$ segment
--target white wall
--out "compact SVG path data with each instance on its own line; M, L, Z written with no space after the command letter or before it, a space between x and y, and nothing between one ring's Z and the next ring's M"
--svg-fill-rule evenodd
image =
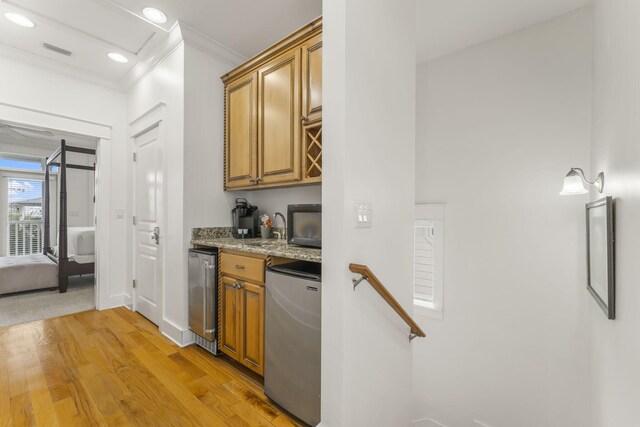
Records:
M186 263L186 249L190 247L191 229L195 227L231 226L231 210L234 206L235 193L223 191L224 149L224 85L219 77L227 73L232 66L186 43L185 50L185 140L184 171L185 175L184 190L185 201L184 212L184 237L185 253L184 262Z
M163 124L165 137L163 148L163 172L164 198L163 202L164 224L160 224L164 262L163 269L163 288L160 330L180 343L182 332L185 328L186 308L186 287L183 279L185 275L182 259L185 255L183 245L183 230L184 146L184 42L179 42L165 58L131 89L127 96L128 123L132 123L161 102L165 103ZM129 235L127 263L130 277L129 284L133 277L133 262L132 245L133 227L129 219L128 223ZM130 219L133 215L133 192L128 192L128 213L126 217ZM130 182L132 182L132 163L130 156L126 163ZM128 140L129 153L132 153L132 141ZM131 295L132 287L128 285L128 291Z
M416 419L428 418L447 426L590 426L588 406L587 307L591 303L585 287L584 236L584 196L559 197L563 178L570 167L589 165L592 12L587 8L419 66L417 74L416 203L446 203L444 277L444 321L419 319L426 324L427 338L414 343L414 386Z
M187 250L190 246L191 230L196 227L231 226L230 212L234 205L234 194L223 191L224 149L224 86L219 77L231 70L233 66L202 51L189 43L185 43L184 65L185 95L184 139L183 228L181 253L182 269L182 287L185 305L181 325L188 330L187 286Z
M164 177L165 187L165 229L161 230L164 246L164 284L162 318L159 329L178 343L187 344L192 334L188 331L187 282L187 250L190 246L191 229L195 227L230 226L230 215L235 194L223 192L224 87L219 77L227 73L234 66L208 54L186 41L179 41L175 49L150 72L132 88L128 96L130 122L161 102L165 103L165 126L166 131ZM182 37L178 33L169 38ZM130 207L134 203L130 194ZM129 248L129 260L133 259ZM133 275L130 261L130 274Z
M610 322L592 299L588 301L591 358L592 362L592 401L594 426L636 427L640 421L640 342L640 290L638 283L640 276L640 178L640 89L638 81L640 74L640 55L637 47L640 36L640 2L633 0L596 0L594 8L595 21L593 134L591 176L600 171L605 173L604 194L615 197L616 259L616 320ZM592 199L601 198L601 194L592 194Z
M40 113L42 117L50 116L53 121L66 120L66 118L81 119L88 127L103 125L108 128L111 139L100 141L99 151L102 168L99 185L100 191L98 203L99 233L98 239L100 262L99 270L100 282L100 308L119 306L125 302L125 270L114 266L126 265L125 251L126 231L124 220L115 218L115 209L125 206L127 189L124 165L126 150L126 106L124 94L112 89L60 74L46 69L5 57L0 57L0 107L18 107L24 109L25 116Z
M368 264L403 306L411 308L412 232L414 198L415 108L415 0L329 0L323 2L323 154L324 160L322 194L323 210L322 417L322 426L402 426L410 424L410 407L412 362L409 329L370 286L365 283L353 292L348 264L352 262ZM374 205L374 224L372 228L355 228L354 204L358 201L367 201Z
M287 218L287 206L291 204L318 204L322 203L322 187L318 185L311 186L276 189L269 189L253 191L233 192L228 193L234 197L244 197L253 205L257 205L259 209L260 214L268 213L272 219L275 212L280 212ZM279 218L274 226L279 227L283 226ZM227 223L231 221L231 216L229 211Z

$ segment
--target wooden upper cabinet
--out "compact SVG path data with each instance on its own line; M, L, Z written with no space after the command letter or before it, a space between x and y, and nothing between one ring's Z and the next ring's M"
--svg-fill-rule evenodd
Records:
M321 119L322 115L322 35L320 34L308 40L302 47L302 115L301 119L303 124Z
M225 129L225 190L253 189L292 186L317 183L321 183L322 60L322 18L318 18L222 77L225 87L226 98Z
M300 123L299 119L300 115L299 101L300 97L300 48L294 48L269 62L258 70L258 170L259 184L268 184L300 180Z
M257 141L257 82L256 73L251 73L236 80L228 85L225 90L226 106L225 110L226 116L225 155L226 167L225 179L226 189L243 188L254 184L257 173L257 157L256 153Z

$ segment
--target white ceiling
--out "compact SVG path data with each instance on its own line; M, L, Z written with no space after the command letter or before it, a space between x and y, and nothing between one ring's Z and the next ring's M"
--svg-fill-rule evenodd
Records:
M537 23L545 21L590 4L592 0L417 0L417 62L424 62L518 30Z
M322 0L0 0L0 49L4 48L42 57L109 81L121 82L130 71L168 37L169 32L178 21L214 40L245 58L251 57L322 14ZM417 62L424 62L558 16L589 4L592 0L417 0ZM168 23L157 26L143 18L141 11L146 6L158 7L168 16ZM19 27L1 16L10 11L26 15L37 24L33 29ZM44 49L42 43L48 43L73 52L70 58ZM122 53L130 59L128 64L112 62L105 54L112 51Z
M246 58L253 56L293 31L321 15L321 0L102 0L0 0L0 47L11 49L46 58L61 64L82 70L94 76L120 82L128 72L167 38L170 31L178 20ZM152 24L143 17L142 8L152 6L164 11L168 18L168 23L161 25ZM36 27L31 29L17 26L1 16L7 12L15 12L26 16L36 23ZM72 56L66 56L43 49L43 43L51 44L72 52ZM116 63L107 57L108 52L118 52L128 57L129 62L125 64Z
M179 20L247 58L255 55L322 14L322 0L152 0L153 5L173 16L177 16Z

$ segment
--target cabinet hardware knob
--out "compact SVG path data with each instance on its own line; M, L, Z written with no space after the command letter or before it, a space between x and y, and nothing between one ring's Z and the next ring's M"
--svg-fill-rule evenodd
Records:
M253 184L254 183L256 182L254 178L252 177L250 177L249 180L249 182Z
M256 178L255 183L258 184L264 180L261 178Z
M235 264L235 268L240 270L244 270L246 268L244 267L246 266L237 264L236 266Z
M305 116L301 116L300 120L301 120L302 123L307 123L309 120L309 118Z

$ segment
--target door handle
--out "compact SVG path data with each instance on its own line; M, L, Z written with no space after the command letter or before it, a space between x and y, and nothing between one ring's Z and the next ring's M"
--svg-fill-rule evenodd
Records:
M211 263L207 261L203 261L205 272L204 294L203 303L203 334L211 333L215 333L215 329L208 329L207 324L209 313L207 310L209 298L209 285L211 281L210 277L212 271L216 269L215 263Z
M210 264L208 261L204 261L205 274L205 278L203 286L204 288L203 293L204 291L203 306L203 334L207 334L207 319L208 315L207 311L208 289L208 287Z
M153 229L151 237L151 240L154 240L156 245L159 245L160 234L160 230L157 226L153 228Z

